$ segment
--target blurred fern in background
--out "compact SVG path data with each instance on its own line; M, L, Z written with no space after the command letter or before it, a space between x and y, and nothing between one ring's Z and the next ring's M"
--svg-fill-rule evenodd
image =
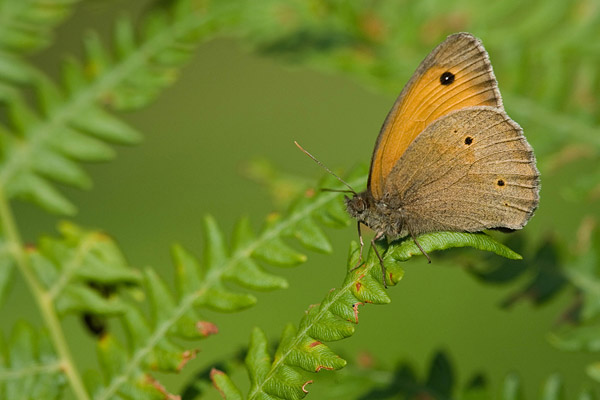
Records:
M229 242L213 217L206 217L204 257L200 260L178 244L172 247L175 290L152 269L134 269L109 235L64 222L59 225L59 237L42 236L34 246L25 244L12 205L16 199L25 200L61 217L75 214L76 206L60 190L64 185L87 189L92 183L81 163L110 160L115 154L111 144L137 144L142 134L121 119L118 114L146 106L173 82L198 45L218 36L233 36L257 52L294 64L303 64L355 78L378 90L397 94L426 53L452 32L469 31L481 38L490 53L508 113L521 124L536 151L542 176L542 200L537 216L546 222L540 230L525 229L508 243L528 261L513 261L520 256L487 235L440 234L424 237L421 242L428 251L467 246L489 251L443 253L448 261L464 266L482 283L505 284L527 275L523 288L507 296L505 307L525 298L539 305L552 300L559 291L568 291L573 300L549 340L563 351L597 352L600 335L600 206L600 2L589 0L517 2L439 1L228 0L222 1L171 0L155 2L138 22L124 16L114 23L112 39L108 42L92 31L81 39L85 55L64 57L59 81L31 63L31 56L53 44L53 32L77 7L77 0L0 0L0 303L5 299L14 279L24 279L44 321L41 328L24 318L0 342L0 398L71 398L83 399L176 398L171 392L181 391L185 399L205 394L211 384L226 399L301 399L315 380L326 387L330 398L384 398L494 399L485 375L476 373L465 387L458 387L448 353L437 352L424 379L403 361L393 372L360 361L339 372L335 378L306 373L340 369L348 363L323 342L345 339L355 332L360 306L389 303L375 255L362 267L352 271L358 257L356 244L351 245L346 278L339 288L323 295L321 304L309 307L298 326L286 326L273 354L263 331L257 327L243 356L225 360L214 369L199 372L181 388L166 388L159 379L159 372L180 372L196 354L194 341L219 333L215 325L202 316L203 309L230 312L252 307L257 301L254 291L284 289L291 283L262 266L286 267L304 263L306 255L289 244L293 241L305 250L326 253L333 251L323 226L344 227L349 222L338 193L315 191L315 187L338 187L329 176L317 185L290 185L295 196L284 213L268 215L260 232L254 232L248 220L241 218ZM66 315L82 316L96 335L98 368L84 373L76 364L62 324ZM400 264L419 252L410 241L384 246L388 284L395 285L403 276ZM541 399L564 399L560 376L553 375L544 383ZM500 390L504 399L521 399L520 379L511 373ZM255 170L272 192L289 183L267 169ZM251 376L247 396L229 375L245 368ZM361 167L346 178L355 188L365 184L366 171ZM554 222L565 206L572 208L578 217L567 223ZM580 372L600 383L600 361ZM594 390L582 389L579 399L596 399ZM560 187L552 183L564 175L570 178Z

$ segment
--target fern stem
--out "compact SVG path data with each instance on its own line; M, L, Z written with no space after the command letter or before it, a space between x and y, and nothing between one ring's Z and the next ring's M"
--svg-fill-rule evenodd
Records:
M90 399L79 374L66 341L64 333L57 314L50 297L37 278L30 263L14 218L11 208L3 191L0 185L0 218L2 221L2 228L9 245L9 249L12 254L32 293L47 327L53 344L60 360L60 368L64 372L77 399L84 400Z

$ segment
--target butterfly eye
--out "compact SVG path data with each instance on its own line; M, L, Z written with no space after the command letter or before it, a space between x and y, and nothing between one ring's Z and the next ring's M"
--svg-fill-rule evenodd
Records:
M357 207L356 207L358 211L362 212L363 211L366 209L366 205L363 199L361 198L357 198L357 202L356 203Z
M455 79L455 75L448 71L445 71L440 77L440 83L443 85L449 85L453 83Z

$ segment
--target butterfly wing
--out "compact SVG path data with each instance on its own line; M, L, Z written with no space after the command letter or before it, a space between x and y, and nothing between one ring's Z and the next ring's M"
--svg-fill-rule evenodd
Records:
M416 235L426 232L447 230L456 231L477 231L494 228L520 229L525 225L538 205L539 197L539 176L532 149L523 135L521 128L500 109L489 107L474 107L453 112L437 120L418 136L392 170L386 183L385 192L395 193L393 206L403 209L408 230Z
M388 115L379 134L372 157L368 188L375 199L381 199L385 180L402 155L417 136L436 119L453 111L467 107L484 105L502 108L502 101L487 53L479 40L467 33L459 33L450 36L433 50L423 61L402 91Z

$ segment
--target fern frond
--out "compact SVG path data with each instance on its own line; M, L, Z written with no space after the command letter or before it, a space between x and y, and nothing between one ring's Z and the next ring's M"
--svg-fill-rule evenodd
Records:
M15 54L24 54L39 50L49 45L53 41L52 29L70 15L73 7L79 0L2 0L0 4L0 53L8 52ZM0 59L4 57L0 54Z
M383 287L379 270L379 262L372 251L368 261L363 267L349 273L340 289L332 290L320 304L307 310L297 329L291 324L285 328L273 359L268 353L266 336L258 327L253 331L246 362L250 376L251 386L247 399L302 399L308 392L306 386L312 382L300 371L317 372L323 369L336 370L345 366L346 362L322 342L344 339L354 334L354 326L358 321L358 306L365 303L382 304L389 303L390 300ZM402 271L396 263L392 264L388 263L388 274L393 285L402 277ZM355 242L351 249L348 266L351 270L358 262L358 246ZM228 387L222 386L218 388L227 394Z
M148 369L176 373L195 352L175 343L173 338L200 339L216 332L216 327L202 319L199 309L206 308L222 312L237 311L254 305L256 301L255 295L234 291L227 286L227 281L252 290L270 290L287 287L287 281L283 278L265 271L261 263L282 267L290 267L306 261L306 256L290 247L282 238L293 239L307 249L321 251L330 251L330 246L319 242L329 243L316 221L332 226L346 226L348 218L341 205L339 193L309 191L293 203L285 215L271 215L259 235L252 232L248 219L241 219L234 230L231 246L227 245L224 236L213 217L206 217L204 225L205 241L203 261L199 260L177 244L172 251L176 275L176 294L172 294L167 285L151 270L145 271L143 287L147 290L151 304L152 316L145 316L140 313L138 305L128 303L126 311L121 318L130 339L128 345L123 345L114 337L106 338L99 347L100 357L109 360L123 352L132 354L109 371L105 371L104 384L94 389L96 399L111 399L136 390L151 390L155 386L148 381L147 374ZM358 187L364 180L364 174L355 175L348 180ZM335 187L340 183L327 181L326 186ZM304 233L297 234L296 226ZM93 381L102 382L98 377Z
M15 325L8 343L4 343L0 339L0 397L5 399L22 398L27 394L27 398L44 399L61 399L67 383L63 373L63 366L56 355L45 331L39 331L27 323L22 322Z
M348 262L348 273L340 289L331 290L321 303L307 310L297 329L291 324L285 328L273 359L267 351L267 340L265 335L258 327L253 331L246 361L251 383L248 399L294 400L303 398L308 392L306 387L311 381L300 371L317 372L324 369L336 370L345 366L346 362L323 343L343 339L353 335L358 319L358 307L364 304L385 304L391 302L383 285L379 260L374 251L370 252L367 262L358 268L359 246L354 242L351 247ZM516 258L518 255L486 235L470 234L455 236L450 232L420 236L420 243L427 252L453 247L470 246L496 252L501 255ZM421 254L420 250L412 251L416 245L406 245L412 240L405 240L389 246L384 256L386 271L385 277L387 284L394 285L403 277L403 271L399 262L405 261L417 254ZM223 398L239 398L239 390L220 372L212 378L214 385L224 394ZM386 250L383 243L379 243L381 255Z
M334 375L330 374L321 377L328 385L319 391L319 398L332 399L380 400L396 398L425 398L433 400L467 399L472 400L489 400L499 398L509 400L522 400L528 398L524 396L524 384L519 374L511 373L498 380L499 385L490 385L488 376L481 372L470 375L464 384L459 385L458 373L447 353L443 351L437 351L430 360L425 371L420 372L410 363L403 360L397 363L393 370L385 369L377 366L377 360L370 359L370 366L350 365ZM541 382L539 395L530 398L542 400L565 400L565 387L562 377L553 373ZM219 370L213 370L209 378L223 398L243 399L237 388L231 388L231 380ZM580 400L593 400L598 398L597 390L583 388L578 391L571 388L572 398ZM183 399L190 399L194 397L184 395ZM278 397L262 397L273 400ZM249 371L251 375L259 372ZM299 399L307 395L303 393ZM491 390L495 386L500 388Z
M6 79L28 84L37 91L40 109L34 109L24 100L18 87L6 86L0 100L6 103L10 120L9 130L0 131L2 145L0 156L0 186L10 198L19 197L33 202L52 212L71 215L76 209L50 182L54 181L78 187L90 186L89 179L76 161L100 161L110 159L114 152L106 143L130 144L139 141L140 134L105 110L107 106L116 110L128 110L146 105L163 89L174 81L177 71L189 57L197 44L228 24L233 13L226 4L207 9L196 9L190 1L176 2L170 14L158 12L147 17L139 35L130 20L123 18L116 24L113 47L117 50L112 52L103 45L98 36L92 33L85 40L85 61L81 63L69 58L63 69L64 83L59 87L40 72L26 66L16 58L0 58L0 73L6 72Z

